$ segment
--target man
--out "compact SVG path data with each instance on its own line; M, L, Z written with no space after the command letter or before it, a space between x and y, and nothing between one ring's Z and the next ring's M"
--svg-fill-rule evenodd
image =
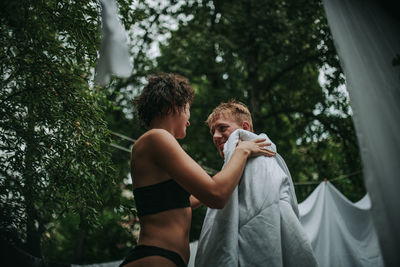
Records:
M283 159L277 153L275 157L258 157L247 161L245 171L238 186L233 193L231 198L222 210L208 209L200 236L195 262L195 267L212 266L305 266L309 267L317 265L310 243L298 219L297 201L295 196L290 174ZM213 141L221 156L227 162L238 141L253 139L257 137L266 138L269 143L269 139L264 133L258 136L254 134L250 112L244 104L234 101L221 103L209 116L206 122L209 126ZM276 151L276 147L272 145L271 149Z

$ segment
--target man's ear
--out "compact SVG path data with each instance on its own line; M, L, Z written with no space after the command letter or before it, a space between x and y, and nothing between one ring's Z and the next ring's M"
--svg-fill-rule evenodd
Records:
M242 124L242 129L249 131L250 131L250 126L249 122L245 121L243 121Z

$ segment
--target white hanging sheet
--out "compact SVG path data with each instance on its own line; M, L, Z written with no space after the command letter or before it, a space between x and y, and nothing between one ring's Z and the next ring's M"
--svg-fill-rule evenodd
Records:
M393 66L393 60L400 55L400 22L398 8L398 1L389 1L367 0L363 1L351 0L323 0L324 7L327 15L329 25L346 79L346 84L350 97L350 103L354 114L353 117L358 138L364 169L365 185L370 196L372 204L371 210L384 260L386 266L400 266L400 213L397 205L400 201L400 105L400 66Z
M96 68L95 84L105 86L110 80L111 75L115 75L119 77L126 78L130 76L132 72L132 65L130 61L130 56L127 42L126 33L118 18L118 10L116 4L116 0L100 0L102 8L102 40L100 48L99 57Z
M379 247L375 229L370 212L370 202L368 194L357 203L352 203L344 196L329 182L323 182L314 190L306 200L299 204L300 220L310 240L318 262L321 267L384 267Z

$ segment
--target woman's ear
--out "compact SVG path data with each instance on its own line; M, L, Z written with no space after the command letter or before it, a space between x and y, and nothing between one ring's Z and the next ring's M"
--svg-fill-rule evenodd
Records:
M245 121L243 121L242 124L242 129L249 131L251 130L249 122Z
M181 109L178 107L174 105L173 109L171 110L172 112L172 114L179 114Z

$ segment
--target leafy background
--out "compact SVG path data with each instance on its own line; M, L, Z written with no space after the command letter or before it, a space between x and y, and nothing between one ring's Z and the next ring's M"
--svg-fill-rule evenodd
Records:
M18 0L0 2L0 78L1 87L0 104L0 228L2 241L37 257L63 263L95 263L122 259L135 243L138 227L130 185L129 168L129 153L109 145L113 144L130 149L132 141L118 137L115 132L136 140L145 130L136 118L132 98L140 92L147 75L161 71L178 73L188 78L195 88L196 96L191 112L191 126L185 139L180 142L187 153L212 174L223 165L204 121L215 106L221 102L234 98L247 104L252 112L256 132L265 132L275 143L290 169L299 203L324 179L331 179L335 186L352 201L358 200L366 193L362 181L361 161L343 76L321 2L300 0L207 0L172 1L118 0L121 20L128 34L134 70L128 79L114 79L103 89L92 84L100 39L100 8L97 1ZM198 238L205 211L204 206L193 213L191 240Z

